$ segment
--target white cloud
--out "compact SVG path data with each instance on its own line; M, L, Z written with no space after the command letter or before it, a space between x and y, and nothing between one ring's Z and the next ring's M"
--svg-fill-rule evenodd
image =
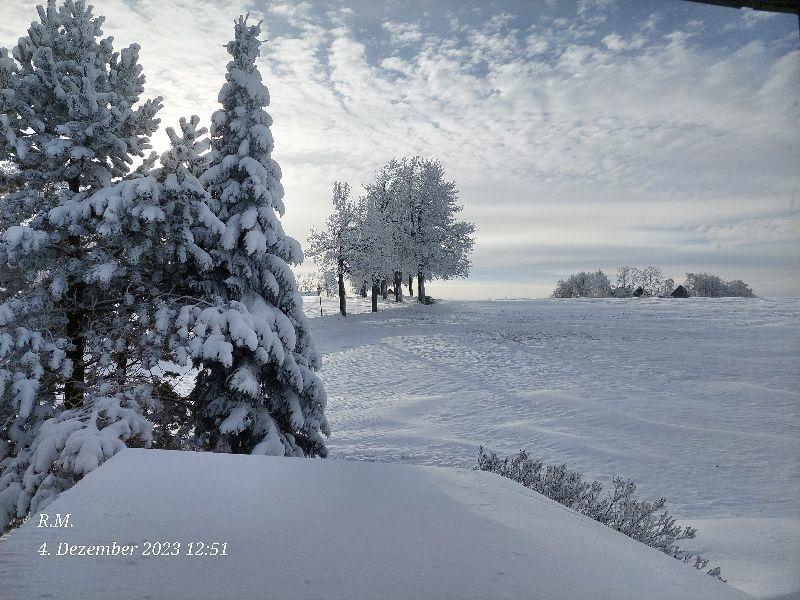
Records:
M513 278L526 290L543 288L524 258L541 251L539 271L592 267L604 257L634 263L642 251L680 272L745 265L755 257L778 277L784 265L800 259L796 241L800 219L798 126L799 52L776 50L768 39L716 49L702 46L699 28L664 30L661 15L654 14L634 32L599 24L550 21L519 32L509 28L515 19L508 14L472 27L452 13L444 16L457 24L455 33L430 30L425 24L381 19L374 28L390 32L392 47L379 44L354 26L355 15L347 7L322 13L312 4L279 4L268 7L262 69L271 94L277 159L283 168L287 207L286 230L300 239L327 214L332 181L346 178L357 187L392 156L421 154L439 157L459 186L466 216L478 224L474 283L453 287L453 294L491 295L488 270L517 273ZM149 95L165 95L164 125L174 124L180 115L196 113L206 120L214 107L228 58L222 46L231 34L233 18L247 7L183 1L169 4L147 0L132 7L120 1L103 3L108 30L121 42L140 41ZM0 44L14 42L35 14L28 6L11 5L0 24ZM584 18L613 13L613 3L580 7ZM286 20L294 33L283 32L276 18ZM800 289L796 277L780 291Z
M616 0L581 0L578 2L577 13L578 17L591 26L599 26L606 22L609 12L613 12L616 8Z
M392 43L398 45L403 46L419 42L422 38L422 34L417 24L411 23L403 23L390 21L386 20L382 24L383 29L390 33Z
M609 50L616 51L625 51L641 49L646 44L646 39L642 36L638 34L627 40L615 33L611 33L602 38L602 42Z
M412 70L411 65L407 62L397 57L392 56L384 59L380 63L383 68L388 70L397 72L406 75L410 75Z
M589 12L598 11L596 12L601 12L613 7L616 5L616 0L579 0L578 7L578 15L583 15Z
M545 36L535 33L531 33L527 38L525 42L527 50L527 54L532 57L545 53L550 48L550 44Z
M780 18L780 14L776 12L772 12L760 10L755 10L747 8L743 8L738 11L740 18L737 24L732 26L733 28L750 29L762 23Z

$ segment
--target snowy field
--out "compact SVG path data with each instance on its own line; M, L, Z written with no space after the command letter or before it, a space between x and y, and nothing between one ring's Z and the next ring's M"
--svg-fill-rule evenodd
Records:
M58 498L46 511L50 519L70 513L70 528L38 528L36 517L0 542L0 600L243 600L293 598L328 600L745 600L748 596L669 557L497 475L472 471L414 466L132 449L123 451Z
M694 548L704 550L732 584L760 598L800 598L800 391L800 301L764 299L616 300L556 300L473 302L447 301L428 307L381 303L381 313L335 317L335 299L323 299L324 318L312 320L315 340L324 357L323 376L329 396L328 413L333 432L329 445L334 458L463 467L474 465L479 444L506 455L524 447L546 462L565 462L604 482L617 473L636 480L642 496L666 496L673 514L700 529ZM308 298L308 313L319 315L318 298ZM368 311L368 303L359 299L350 312Z

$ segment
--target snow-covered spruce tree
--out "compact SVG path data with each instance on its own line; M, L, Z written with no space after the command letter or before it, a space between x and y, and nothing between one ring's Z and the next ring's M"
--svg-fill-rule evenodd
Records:
M7 194L19 188L21 184L21 182L16 181L16 175L14 172L13 166L9 163L5 162L0 162L0 194Z
M149 136L156 128L160 98L139 103L144 83L136 44L114 53L112 38L102 38L103 17L94 17L84 2L68 0L59 7L51 0L12 50L0 49L0 160L10 163L16 184L0 204L0 268L13 274L13 285L3 288L0 309L0 529L47 504L51 499L126 444L148 444L151 426L141 415L141 390L134 387L122 390L113 374L124 343L115 328L125 317L116 314L120 303L111 284L116 267L108 261L109 254L97 243L103 220L95 213L66 210L128 172L130 163L148 148Z
M206 298L227 302L230 310L206 309L197 316L204 326L196 331L205 335L195 360L200 372L191 398L195 404L196 431L200 445L210 450L243 453L302 456L326 456L324 436L330 433L325 415L326 395L317 371L321 361L311 339L301 297L290 265L302 262L301 245L284 233L279 217L284 213L280 166L271 158L274 143L270 130L272 119L263 108L269 104L269 94L255 63L260 53L260 25L249 25L245 16L235 22L235 38L226 45L231 58L219 97L222 108L213 114L211 127L212 163L201 179L212 195L211 210L226 226L217 246L210 251L215 264L206 282ZM232 346L223 337L226 331L236 340Z
M350 198L351 190L350 185L345 182L335 182L332 195L333 211L326 220L325 228L319 231L312 229L309 236L309 249L307 253L325 272L331 272L335 274L337 280L340 314L346 317L346 309L345 278L350 270L350 263L357 237L358 217L358 208L355 202Z
M180 134L171 128L166 130L171 146L161 157L157 169L146 163L135 175L103 189L70 208L72 213L91 213L103 217L96 245L106 252L114 269L109 275L109 289L120 289L110 299L117 298L115 316L118 344L127 351L117 353L114 376L126 390L135 386L148 392L145 413L154 426L154 443L157 447L178 448L187 446L191 424L189 403L172 389L170 373L174 366L163 361L170 360L186 370L193 366L173 317L188 307L195 308L203 294L205 275L213 266L213 260L205 248L212 247L224 232L224 226L208 207L209 195L197 178L207 165L205 129L198 129L199 117L193 116L190 120L180 119ZM65 207L63 219L77 218Z

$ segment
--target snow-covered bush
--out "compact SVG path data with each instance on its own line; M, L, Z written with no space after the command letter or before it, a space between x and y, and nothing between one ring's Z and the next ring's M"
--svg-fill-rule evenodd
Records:
M582 272L570 275L566 280L560 279L552 294L553 298L575 298L579 297L598 298L610 297L612 294L612 290L609 280L601 269L596 272Z
M679 526L667 510L665 497L650 501L638 499L635 495L636 487L634 481L614 476L612 483L613 489L602 495L603 485L596 481L585 481L580 472L568 469L566 464L544 466L541 461L533 458L523 449L513 456L500 459L496 453L487 451L480 447L476 470L492 472L513 480L541 494L632 538L686 563L691 563L696 569L706 569L708 560L681 548L677 541L695 538L696 528ZM719 566L707 571L710 575L722 579Z
M750 286L741 280L732 280L728 281L724 280L718 276L705 273L687 273L684 286L688 291L690 296L705 297L756 297Z

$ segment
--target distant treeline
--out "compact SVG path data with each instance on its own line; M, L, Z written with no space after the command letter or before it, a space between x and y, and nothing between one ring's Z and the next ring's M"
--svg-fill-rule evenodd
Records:
M555 298L566 298L585 297L594 298L647 296L668 297L673 295L680 296L707 297L755 297L754 293L750 286L741 280L724 280L718 276L706 273L687 273L685 282L676 288L673 278L664 278L660 268L651 265L642 269L624 265L617 270L616 285L612 285L609 279L602 271L577 273L559 281L551 296Z

